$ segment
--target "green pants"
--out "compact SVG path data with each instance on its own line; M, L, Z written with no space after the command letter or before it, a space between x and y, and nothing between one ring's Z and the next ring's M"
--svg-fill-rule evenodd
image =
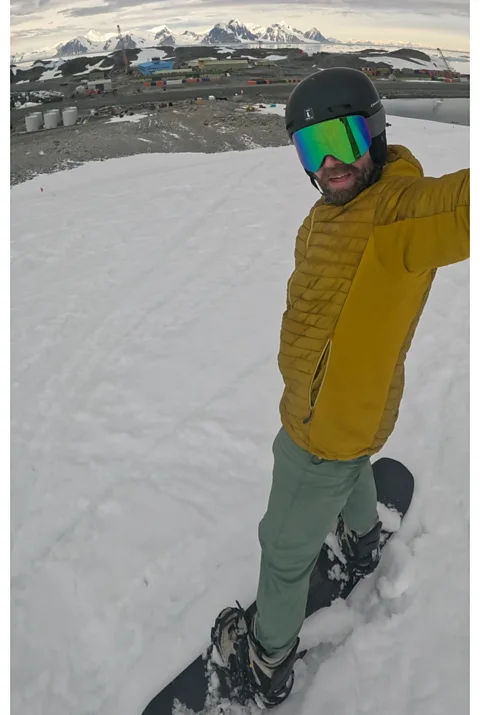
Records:
M329 461L320 459L297 446L282 427L274 442L273 449L274 458L273 479L267 510L259 526L259 538L262 551L255 626L255 634L269 655L278 655L292 646L304 622L310 576L326 536L334 528L338 515L342 513L346 526L360 535L367 533L377 521L377 496L370 459L366 456L349 461Z

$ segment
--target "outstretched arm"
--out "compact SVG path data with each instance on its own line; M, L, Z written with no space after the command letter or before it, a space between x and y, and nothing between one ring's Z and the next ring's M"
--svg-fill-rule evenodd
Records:
M420 273L467 259L470 254L469 232L470 228L469 216L470 170L466 169L437 178L424 178L413 180L406 178L400 182L396 191L389 193L385 192L378 205L375 218L374 237L377 253L382 263L391 269L402 267L410 273Z

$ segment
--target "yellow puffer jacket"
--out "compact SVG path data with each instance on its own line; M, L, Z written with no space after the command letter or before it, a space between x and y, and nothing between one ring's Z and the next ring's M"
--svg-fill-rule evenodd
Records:
M404 361L431 287L436 268L469 258L469 169L436 178L424 178L421 165L404 146L388 146L388 161L380 180L344 206L329 205L322 199L314 205L298 233L295 248L295 269L288 283L287 307L282 322L279 365L285 384L280 410L283 426L297 444L321 458L332 460L348 460L379 451L393 431L404 387Z

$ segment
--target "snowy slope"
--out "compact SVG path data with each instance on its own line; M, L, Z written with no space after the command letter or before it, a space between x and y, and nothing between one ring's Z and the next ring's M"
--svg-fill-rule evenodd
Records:
M251 601L255 594L259 554L256 529L265 507L271 480L271 443L278 428L278 404L282 385L275 361L296 230L316 197L299 165L292 146L213 155L187 154L145 155L88 164L72 171L38 177L11 190L12 272L12 715L64 715L68 714L133 715L206 644L212 619L226 603ZM405 527L385 556L378 588L308 621L302 637L310 643L323 642L298 674L305 687L279 710L279 715L466 715L468 706L468 263L440 270L408 359L406 392L397 429L383 453L406 461L418 476L417 497ZM390 139L410 146L434 176L469 164L467 128L391 117Z
M385 63L389 65L394 69L428 69L433 70L444 69L440 63L431 61L430 62L421 60L411 61L404 58L393 57L388 55L376 55L363 58L373 63Z

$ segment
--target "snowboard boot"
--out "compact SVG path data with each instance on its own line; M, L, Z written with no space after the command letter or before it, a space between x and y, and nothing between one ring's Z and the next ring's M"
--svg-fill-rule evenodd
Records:
M336 534L347 562L347 567L348 571L354 578L359 579L373 572L378 564L380 559L380 539L382 526L382 522L378 520L372 529L366 534L359 537L356 532L348 530L344 522L342 517L340 517L338 523Z
M252 625L243 609L227 607L218 616L212 630L212 642L216 649L223 667L227 672L227 678L223 678L224 682L228 679L231 697L237 699L244 706L252 699L259 707L271 708L281 704L291 692L294 680L294 664L297 658L298 637L292 649L278 658L270 657L265 651L254 635Z

